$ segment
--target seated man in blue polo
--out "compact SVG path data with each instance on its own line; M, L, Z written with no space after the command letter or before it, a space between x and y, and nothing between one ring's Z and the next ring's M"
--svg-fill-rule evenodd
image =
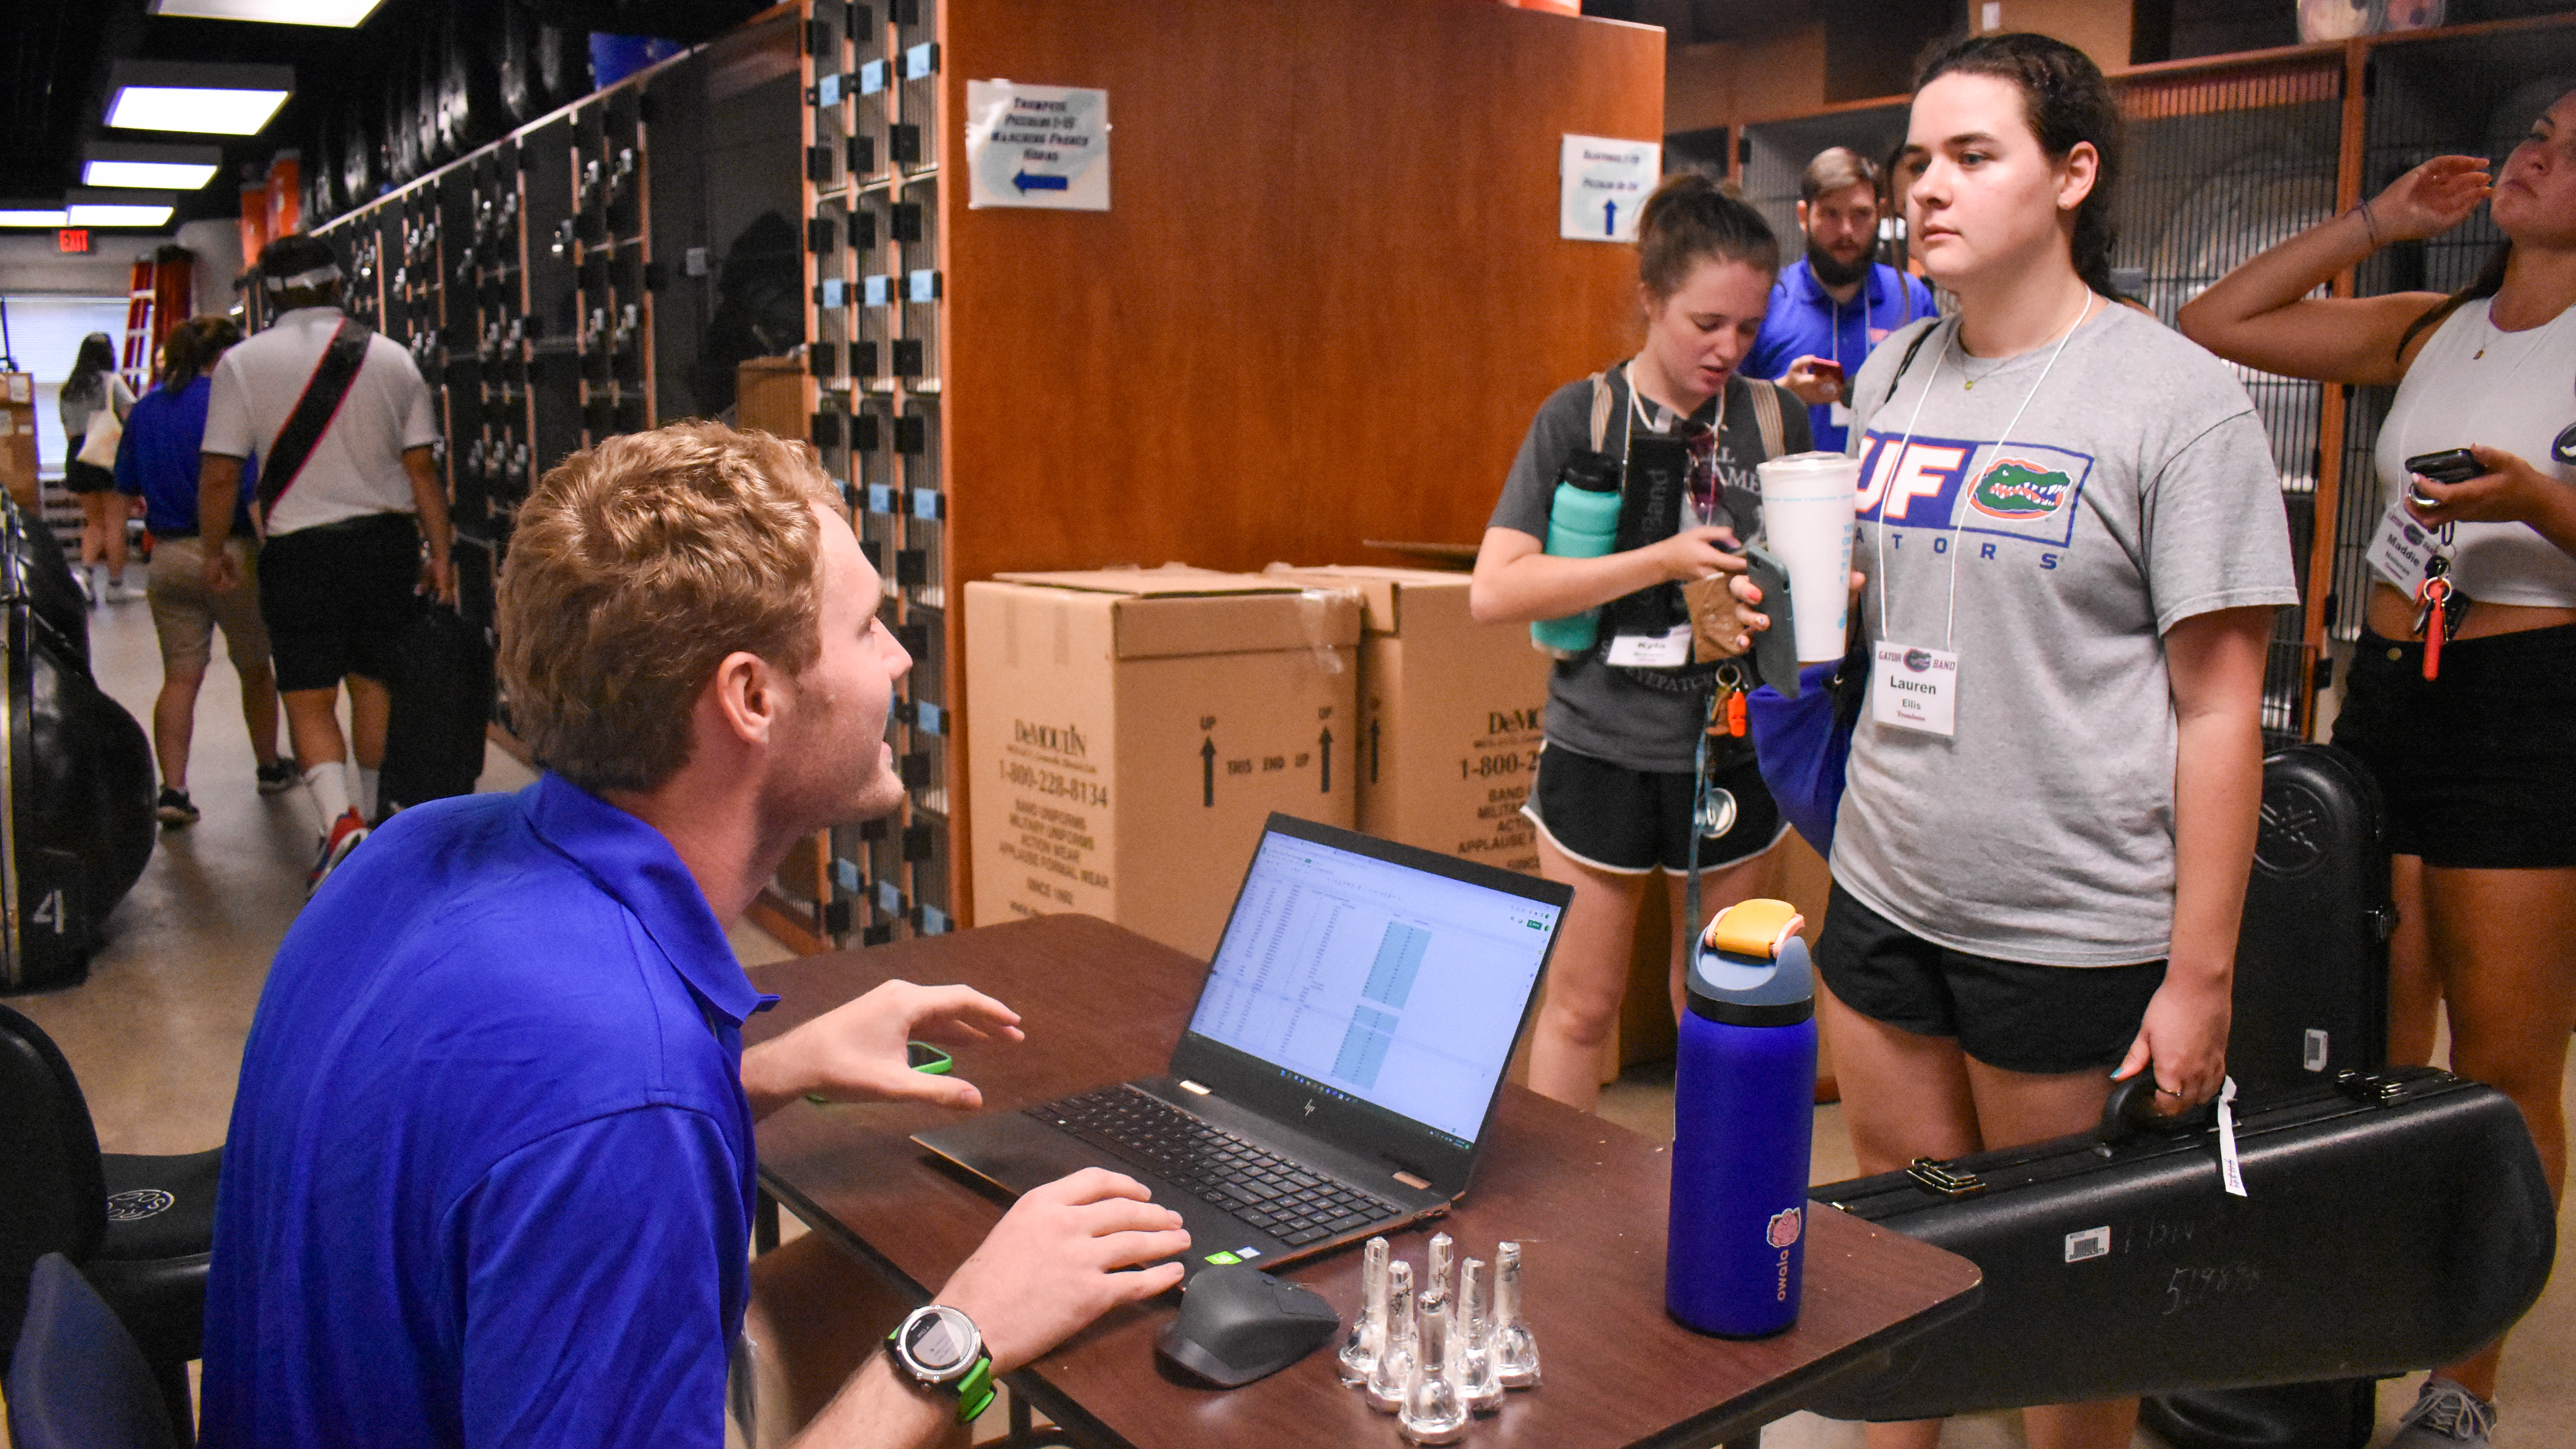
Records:
M1879 166L1847 148L1834 147L1817 154L1803 173L1796 215L1807 245L1805 258L1781 270L1772 290L1764 322L1741 370L1748 376L1775 379L1809 405L1815 448L1837 452L1845 450L1850 416L1845 392L1870 352L1896 330L1936 310L1928 286L1918 278L1875 260L1881 214Z
M208 1445L721 1445L728 1350L742 1327L754 1191L753 1121L803 1094L980 1105L971 1084L907 1069L905 1041L1018 1039L1015 1014L972 989L891 983L747 1053L739 1025L769 1003L746 979L724 936L794 843L830 824L889 813L903 795L884 737L891 690L911 662L876 618L879 582L803 446L700 422L608 440L553 469L520 510L499 597L502 670L515 721L548 773L521 794L444 800L399 814L306 907L277 953L247 1045L221 1183L207 1310L202 1439ZM937 1443L990 1399L990 1383L1115 1306L1173 1287L1187 1234L1129 1178L1093 1169L1023 1197L928 1307L851 1377L800 1443L887 1446Z

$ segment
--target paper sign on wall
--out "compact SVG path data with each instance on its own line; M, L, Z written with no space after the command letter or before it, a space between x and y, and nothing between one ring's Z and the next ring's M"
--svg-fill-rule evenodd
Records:
M1104 211L1109 209L1109 125L1106 90L1031 85L997 80L968 82L966 139L970 176L969 207L1023 207Z
M1563 138L1560 168L1561 190L1560 234L1563 238L1615 242L1634 242L1637 213L1660 178L1660 143L1566 134Z

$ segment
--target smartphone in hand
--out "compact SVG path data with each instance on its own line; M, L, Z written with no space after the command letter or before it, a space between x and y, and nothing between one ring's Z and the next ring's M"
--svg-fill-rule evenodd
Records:
M2409 473L2447 484L2456 484L2486 474L2489 470L2468 447L2460 447L2406 458L2404 466Z

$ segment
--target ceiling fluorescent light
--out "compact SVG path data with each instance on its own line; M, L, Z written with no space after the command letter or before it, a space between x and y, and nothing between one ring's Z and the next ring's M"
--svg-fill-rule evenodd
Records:
M73 190L65 196L66 225L73 227L110 228L158 228L166 225L175 209L167 197L147 192Z
M118 61L112 67L106 124L110 128L241 135L257 134L293 91L293 68L284 66Z
M377 9L382 0L151 0L150 13L163 16L348 28L360 25Z
M219 147L99 143L85 147L82 185L93 187L194 191L210 182L223 164Z
M61 207L46 208L39 206L11 204L0 204L0 228L59 229L67 225L67 212Z

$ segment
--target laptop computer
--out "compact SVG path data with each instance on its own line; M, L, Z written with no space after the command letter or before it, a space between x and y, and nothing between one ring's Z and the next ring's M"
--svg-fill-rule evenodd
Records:
M1090 1165L1132 1175L1183 1217L1192 1240L1188 1269L1242 1261L1267 1268L1443 1212L1465 1192L1489 1135L1509 1058L1525 1022L1572 893L1569 886L1273 813L1252 859L1201 994L1164 1075L1106 1086L1019 1110L992 1110L912 1139L969 1174L1016 1195Z

